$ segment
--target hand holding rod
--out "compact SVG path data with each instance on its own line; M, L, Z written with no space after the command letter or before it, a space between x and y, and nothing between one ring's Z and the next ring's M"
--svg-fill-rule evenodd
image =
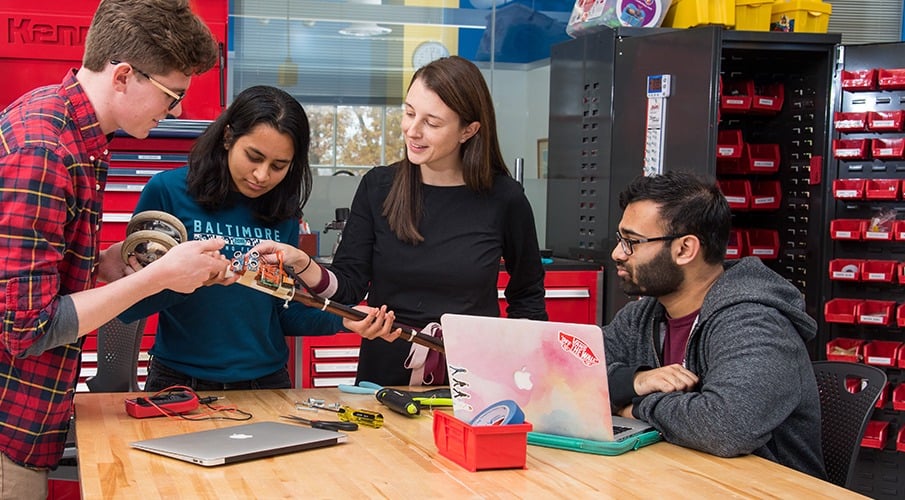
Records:
M316 308L326 311L344 318L359 321L366 317L367 313L313 294L303 280L291 269L284 265L282 270L295 281L296 292L292 295L292 300L299 302L307 306ZM403 332L400 338L423 346L441 353L445 352L442 340L422 333L414 327L393 321L392 329L400 328Z

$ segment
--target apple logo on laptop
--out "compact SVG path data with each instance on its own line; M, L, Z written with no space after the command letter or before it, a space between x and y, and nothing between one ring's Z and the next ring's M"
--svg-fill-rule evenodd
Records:
M515 384L518 389L525 390L531 390L533 387L533 383L531 380L531 372L528 371L527 367L523 366L520 370L515 372L513 376Z
M249 439L253 438L253 435L242 433L234 433L229 436L230 439Z

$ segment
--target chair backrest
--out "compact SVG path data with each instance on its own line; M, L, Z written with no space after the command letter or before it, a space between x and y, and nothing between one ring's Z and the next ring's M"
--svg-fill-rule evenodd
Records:
M822 448L826 471L830 482L843 487L849 487L852 478L861 441L874 407L888 379L884 370L864 364L834 361L815 361L813 365L819 390L821 413Z
M97 334L97 374L87 379L86 384L91 392L131 392L140 391L137 378L138 360L141 345L141 341L146 322L146 318L129 323L125 323L115 318L99 328Z

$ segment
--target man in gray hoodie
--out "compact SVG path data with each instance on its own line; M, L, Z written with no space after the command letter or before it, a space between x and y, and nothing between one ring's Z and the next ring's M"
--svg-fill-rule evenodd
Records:
M730 207L716 184L685 173L670 172L659 176L637 178L619 197L624 211L612 256L625 294L643 297L623 307L604 329L612 412L650 422L669 442L724 457L754 454L825 480L826 476L822 456L818 389L805 343L816 336L816 322L804 312L802 293L756 258L747 257L735 262L724 262L731 221Z

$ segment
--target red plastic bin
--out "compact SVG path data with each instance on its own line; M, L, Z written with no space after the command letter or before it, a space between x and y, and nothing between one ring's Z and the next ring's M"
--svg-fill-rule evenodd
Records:
M836 323L855 324L857 316L856 317L857 306L863 301L859 299L851 299L835 298L825 303L824 310L824 319L828 322Z
M727 158L734 159L741 158L744 144L741 130L720 130L718 133L717 148L717 159L725 159Z
M866 342L864 340L841 337L830 340L826 345L826 355L828 360L835 361L860 362L863 358L863 349Z
M894 301L874 300L863 300L856 308L857 323L862 324L884 326L890 325L894 317L894 309L896 304ZM862 270L862 277L865 275Z
M905 240L905 220L898 220L893 223L892 231L895 239L898 240ZM899 282L905 284L905 281L901 281Z
M902 342L893 341L875 340L865 343L863 351L863 358L865 363L877 366L893 367L897 365L898 359L902 345Z
M780 148L778 144L751 144L749 143L745 145L745 154L743 160L744 167L748 173L774 173L778 171L780 164Z
M870 143L870 139L834 139L832 144L834 157L840 159L868 159L870 151L869 149Z
M834 179L832 185L834 198L839 199L861 199L864 197L865 179Z
M477 426L472 426L442 411L435 411L433 423L434 440L440 454L455 462L470 471L492 469L525 468L527 449L527 433L532 430L532 425L527 422L520 424Z
M893 111L872 111L867 114L867 129L871 131L880 132L894 132L903 130L903 118L905 118L905 111L901 110Z
M719 180L718 185L729 205L730 209L737 210L746 210L750 207L751 201L751 183L747 180Z
M877 71L874 69L862 69L864 70L846 71L841 71L840 79L841 87L845 90L853 91L864 90L871 90L875 88L877 79Z
M905 427L902 427L899 431L897 435L896 444L896 450L900 452L905 452Z
M833 119L833 124L835 129L840 132L854 132L865 131L867 126L867 112L834 112Z
M751 86L753 90L752 95L751 112L759 114L774 114L779 112L782 108L784 100L784 86L780 83L763 84L755 85L752 82Z
M846 281L859 281L861 278L861 270L863 262L862 260L854 259L834 259L829 262L829 275L831 280Z
M900 327L905 327L905 304L897 306L897 311L896 315L897 319L897 325ZM903 268L905 264L899 264L900 276L899 278L901 283L902 278ZM899 366L905 367L905 365L901 365Z
M748 229L744 234L745 246L747 251L747 255L754 256L764 259L777 259L779 251L779 235L777 230L767 229Z
M905 383L901 383L895 387L892 392L891 397L893 409L900 411L905 410Z
M753 210L775 210L780 207L782 196L782 189L779 181L753 181L750 186L751 194L749 209Z
M892 283L896 275L896 270L898 262L889 260L865 260L861 267L861 280L867 282L881 282Z
M753 81L747 80L738 80L734 81L728 81L723 85L720 100L720 111L726 113L746 113L750 111L752 104L753 96L752 96L754 88Z
M890 391L889 390L890 384L887 380L887 383L883 387L880 392L878 399L875 405L876 408L883 408L888 400Z
M872 139L871 152L874 158L881 159L892 159L905 158L905 138L885 139Z
M905 89L905 68L887 69L881 68L877 70L877 84L880 89L890 90Z
M830 228L831 238L835 240L861 240L868 222L862 219L837 219L830 222Z
M865 181L864 190L866 199L873 200L894 200L899 198L900 194L900 181L897 179L872 179Z
M889 241L893 239L894 233L894 223L890 222L885 222L881 225L879 221L875 222L873 220L865 220L863 239L866 240Z
M729 239L725 255L726 259L738 259L745 256L744 239L743 235L746 230L732 229L730 232Z
M883 449L886 443L889 426L889 421L870 420L868 423L861 442L861 447L868 448Z

